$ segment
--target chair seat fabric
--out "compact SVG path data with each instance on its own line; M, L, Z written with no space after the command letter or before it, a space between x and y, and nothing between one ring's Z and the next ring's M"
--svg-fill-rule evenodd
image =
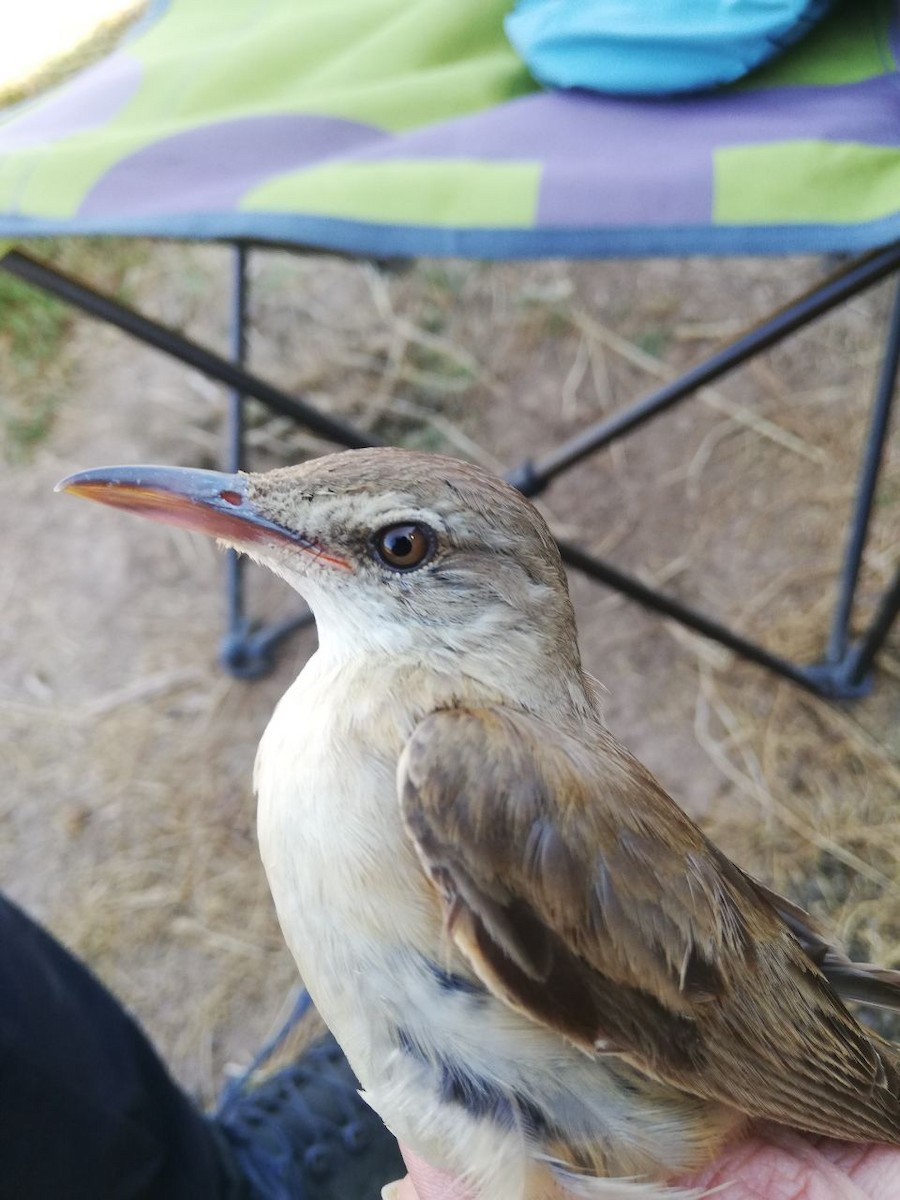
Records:
M156 4L145 23L112 54L48 94L5 114L0 123L0 238L67 233L262 240L376 255L455 255L479 258L568 257L852 251L881 245L900 237L900 0L854 0L840 4L800 43L743 81L715 92L663 100L544 90L535 83L503 33L508 0L172 0Z

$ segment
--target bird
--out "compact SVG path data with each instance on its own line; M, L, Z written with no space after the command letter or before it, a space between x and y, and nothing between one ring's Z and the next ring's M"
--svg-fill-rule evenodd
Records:
M564 568L552 535L539 511L511 486L474 464L410 450L380 448L341 452L258 474L153 466L93 468L61 481L60 490L211 535L274 571L306 599L316 620L319 646L277 706L259 745L254 771L260 851L281 927L309 993L347 1055L367 1100L399 1139L422 1158L465 1180L476 1200L660 1200L700 1195L668 1184L708 1163L758 1119L840 1139L900 1145L900 1062L894 1048L857 1022L847 1000L900 1009L900 973L853 962L813 917L742 870L707 837L603 723L599 687L583 668Z

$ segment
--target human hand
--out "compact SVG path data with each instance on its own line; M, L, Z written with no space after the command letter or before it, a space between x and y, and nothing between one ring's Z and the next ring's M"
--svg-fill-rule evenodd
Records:
M700 1173L678 1181L683 1186L722 1189L715 1194L723 1200L895 1200L900 1194L900 1151L883 1146L861 1145L804 1136L774 1126L764 1128L736 1146ZM407 1152L403 1152L411 1175L399 1186L392 1200L472 1200L452 1178L429 1167Z

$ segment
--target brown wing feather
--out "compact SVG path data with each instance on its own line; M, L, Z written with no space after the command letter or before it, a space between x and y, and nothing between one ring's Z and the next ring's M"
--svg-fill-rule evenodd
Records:
M715 848L642 767L599 725L588 742L518 712L494 708L435 712L419 725L406 748L400 771L402 812L423 863L445 903L449 930L485 984L506 1002L585 1047L619 1054L640 1069L699 1096L722 1101L753 1115L838 1137L900 1142L900 1079L891 1049L868 1035L848 1013L819 969L821 936L800 922L793 905L776 912L770 895Z

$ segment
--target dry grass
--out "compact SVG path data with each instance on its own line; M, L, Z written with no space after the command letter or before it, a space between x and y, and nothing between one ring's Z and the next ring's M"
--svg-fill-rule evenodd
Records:
M214 465L221 445L222 390L88 324L75 322L53 367L68 382L65 403L29 463L12 466L0 487L21 518L3 529L5 627L0 711L10 733L0 765L13 786L0 810L0 867L9 888L91 962L140 1014L183 1079L208 1098L230 1061L243 1060L282 1012L293 980L256 858L249 779L255 744L276 699L313 645L309 634L289 650L272 679L251 686L223 679L214 662L219 610L215 553L204 543L52 496L50 486L64 471L104 461L151 460ZM496 265L426 262L391 276L348 263L265 254L253 261L253 368L391 440L501 464L559 440L658 383L821 273L815 261ZM842 528L869 404L886 298L879 290L743 371L553 486L542 504L561 532L732 621L779 652L814 658L825 635ZM895 631L873 695L851 706L831 706L582 581L573 580L586 664L609 688L608 721L739 862L831 919L857 954L900 965L900 645ZM209 304L223 289L228 265L221 249L157 246L126 266L124 285L149 311L213 345L225 346L225 308ZM890 451L864 574L863 616L892 574L900 540L900 464L895 443ZM250 438L256 468L320 452L323 444L256 410ZM254 579L253 611L284 614L293 604L277 583Z

